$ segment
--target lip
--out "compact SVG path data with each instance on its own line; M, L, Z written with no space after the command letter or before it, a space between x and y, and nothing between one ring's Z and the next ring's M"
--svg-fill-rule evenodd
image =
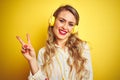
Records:
M66 35L67 31L65 30L59 29L59 34L64 35Z

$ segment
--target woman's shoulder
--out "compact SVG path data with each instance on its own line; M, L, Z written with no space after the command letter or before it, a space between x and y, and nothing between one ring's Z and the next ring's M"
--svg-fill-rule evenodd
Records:
M45 47L43 47L39 49L38 54L38 58L37 56L38 60L38 64L40 65L43 65L44 59Z
M87 41L82 41L77 45L80 45L78 46L84 50L89 49L89 45L88 45Z
M84 49L85 50L89 50L89 44L87 42L83 42L82 45Z
M89 45L86 41L84 44L83 42L83 56L87 58L91 57L90 56L90 50Z
M40 48L38 52L38 56L40 56L44 55L45 51L45 47L41 47L43 48Z
M39 52L45 52L45 47L43 47L39 49Z

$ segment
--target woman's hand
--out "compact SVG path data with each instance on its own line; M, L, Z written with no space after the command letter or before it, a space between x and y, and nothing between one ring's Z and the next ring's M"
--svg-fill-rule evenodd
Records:
M18 36L16 36L16 37L20 43L21 43L22 47L21 51L26 59L28 60L31 70L31 72L33 75L39 70L37 62L36 57L35 51L31 44L30 39L30 35L29 34L25 35L27 36L27 39L28 43L24 43L24 41Z
M20 43L21 43L22 47L21 51L26 59L29 61L36 59L36 56L35 51L31 44L30 37L30 35L29 34L25 35L27 36L27 39L28 43L26 43L18 36L16 36L16 37Z

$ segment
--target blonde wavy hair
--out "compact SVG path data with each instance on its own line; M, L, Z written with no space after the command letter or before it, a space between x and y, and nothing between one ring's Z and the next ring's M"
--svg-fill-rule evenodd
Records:
M67 48L68 46L68 51L70 55L70 56L67 61L68 65L70 66L70 70L69 77L71 80L72 71L76 70L74 71L76 71L76 75L75 79L76 78L75 80L83 80L83 78L85 79L89 78L85 76L88 75L88 71L85 68L84 64L85 64L87 59L82 56L83 50L84 49L83 45L85 41L83 41L78 37L78 33L74 33L76 34L71 34L68 39L65 45ZM44 58L44 62L43 69L48 77L49 79L50 75L51 71L52 71L49 65L52 63L52 58L55 54L56 50L56 48L54 44L55 40L56 40L55 36L53 32L53 28L54 27L50 26L48 28L48 41L47 39L46 44ZM76 20L76 25L78 25L79 21L79 15L78 13L72 6L68 5L63 5L65 6L60 6L54 13L53 15L56 19L57 17L61 11L66 10L71 12L74 16ZM74 60L73 61L71 64L70 59Z

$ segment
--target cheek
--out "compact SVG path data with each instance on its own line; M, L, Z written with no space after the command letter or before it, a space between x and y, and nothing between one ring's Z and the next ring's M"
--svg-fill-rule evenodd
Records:
M54 25L53 30L54 33L57 33L60 28L60 26L56 25Z
M57 28L53 27L53 33L56 33L56 29Z
M56 32L59 28L59 27L55 25L54 24L53 31Z
M60 27L55 24L53 28L53 32L56 34L58 32L59 28Z
M69 32L71 32L72 31L74 27L69 27Z
M62 24L57 20L56 19L54 27L58 28L58 29L62 27L64 25Z

